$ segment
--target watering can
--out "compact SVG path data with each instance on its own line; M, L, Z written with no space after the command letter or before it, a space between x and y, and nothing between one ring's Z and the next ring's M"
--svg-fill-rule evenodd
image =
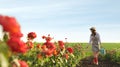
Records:
M105 55L106 54L106 50L103 48L100 49L100 54Z

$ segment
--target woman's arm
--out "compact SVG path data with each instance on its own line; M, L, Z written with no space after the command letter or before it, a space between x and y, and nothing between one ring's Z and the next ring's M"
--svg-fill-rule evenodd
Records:
M90 44L91 46L92 42L92 36L90 34L90 39L88 44L86 48L88 48Z
M92 36L90 35L89 45L93 44L92 43Z
M101 41L99 33L98 36L97 34L99 44L101 45Z
M99 43L101 48L103 48L102 44L101 43L101 39L99 33L98 36L98 43Z

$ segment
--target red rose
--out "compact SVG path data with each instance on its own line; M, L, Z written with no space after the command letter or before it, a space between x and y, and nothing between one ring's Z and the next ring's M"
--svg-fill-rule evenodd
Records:
M38 48L41 48L41 45L39 44L38 43L36 47Z
M47 42L43 44L47 46L45 47L51 50L54 50L56 47L53 43L49 42Z
M69 58L68 54L64 54L63 57L65 57L67 60Z
M51 37L46 37L46 42L49 42L53 39Z
M25 61L19 60L18 61L20 65L20 67L29 67L27 63Z
M42 38L46 40L46 41L43 45L42 47L43 51L46 55L47 57L48 55L48 57L53 55L54 51L56 48L57 47L53 44L55 43L49 42L53 39L50 37L50 33L46 38L46 36L42 36Z
M20 39L22 36L22 34L20 30L20 26L14 17L5 16L1 16L0 14L0 24L2 25L3 29L5 32L9 32L10 39L7 41L7 45L10 47L11 51L15 52L24 53L26 52L26 48L27 48L26 44L22 41Z
M46 48L42 51L48 56L52 56L54 52L54 51L56 48L56 47L53 43L49 42L45 42L47 43L44 43L42 47L45 46L44 48ZM48 50L45 50L46 49Z
M59 46L62 50L65 46L64 45L64 42L62 41L58 41Z
M43 51L47 50L46 45L42 45L41 49L42 47L42 50L45 50Z
M19 39L24 35L20 32L16 32L18 33L12 33L10 34L10 38L14 38L15 37Z
M33 39L37 37L36 33L35 32L31 32L29 33L28 34L28 39Z
M0 23L2 26L4 31L6 31L10 33L15 33L20 32L20 26L14 17L4 16L0 16Z
M42 39L45 39L46 37L47 36L42 36Z
M73 49L70 47L68 48L67 49L69 53L73 53Z
M34 44L30 41L29 40L26 44L28 45L27 48L30 49L34 47Z
M10 38L7 43L7 44L10 48L12 52L25 53L27 50L27 46L24 42L17 38Z
M40 59L42 59L42 55L41 54L37 54L37 58Z
M58 54L57 50L54 50L53 54L55 55L53 56L57 56Z
M50 42L53 38L50 37L50 34L49 33L47 37L45 36L41 36L43 37L41 38L46 40L46 42Z

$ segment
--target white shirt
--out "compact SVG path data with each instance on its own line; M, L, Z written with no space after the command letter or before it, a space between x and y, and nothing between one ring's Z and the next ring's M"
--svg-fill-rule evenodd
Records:
M89 44L94 45L100 45L101 43L100 36L97 32L95 36L90 35L90 39Z

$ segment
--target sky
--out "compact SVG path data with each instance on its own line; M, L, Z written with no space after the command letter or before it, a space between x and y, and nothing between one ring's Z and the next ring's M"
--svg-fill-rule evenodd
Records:
M22 40L26 41L27 34L30 32L36 32L37 36L38 37L34 40L40 42L41 42L45 41L41 38L41 36L50 34L52 38L53 36L54 38L53 42L54 41L63 40L64 42L66 37L67 39L67 41L70 42L89 42L89 38L91 33L89 29L91 27L96 27L97 32L100 34L101 40L103 42L120 42L120 0L0 0L0 14L2 15L6 15L15 17L21 26L21 30L24 35L22 39ZM1 35L2 38L2 32L0 35Z

